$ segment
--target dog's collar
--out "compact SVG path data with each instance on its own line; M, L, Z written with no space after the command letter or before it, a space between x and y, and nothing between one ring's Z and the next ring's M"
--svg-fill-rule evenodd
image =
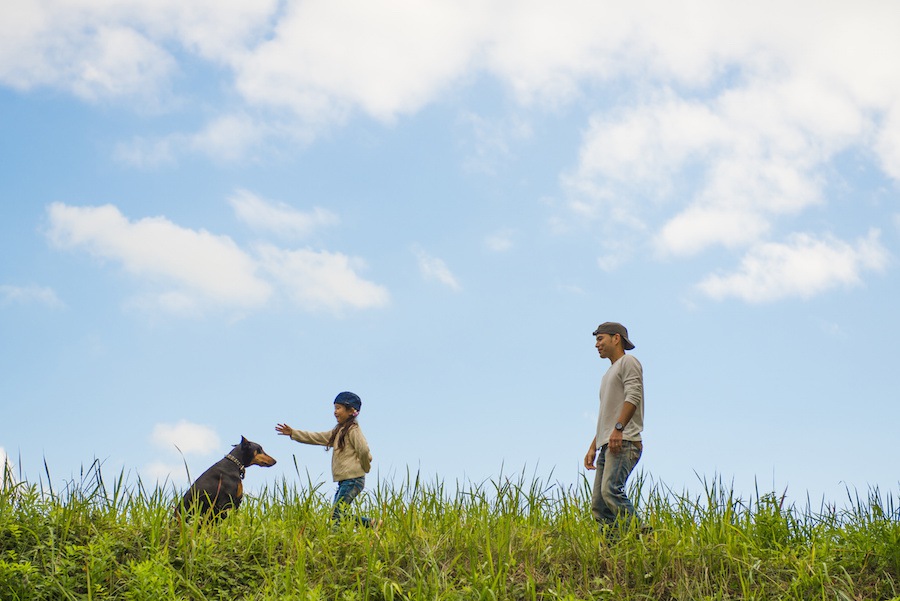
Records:
M244 480L245 474L245 466L236 458L233 455L229 454L224 457L230 460L237 465L240 469L240 478Z

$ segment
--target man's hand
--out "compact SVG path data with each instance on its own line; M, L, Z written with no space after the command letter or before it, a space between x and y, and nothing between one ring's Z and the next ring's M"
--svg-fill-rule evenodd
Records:
M610 435L608 445L609 452L616 453L621 452L623 436L621 431L614 429Z
M597 452L596 445L594 440L592 440L588 451L584 459L584 465L587 470L596 470L595 461Z
M286 424L279 424L276 426L276 430L279 434L287 436L291 436L292 432L292 428Z

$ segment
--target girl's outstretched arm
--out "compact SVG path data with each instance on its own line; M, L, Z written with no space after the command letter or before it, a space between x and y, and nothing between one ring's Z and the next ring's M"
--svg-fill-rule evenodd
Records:
M288 436L294 441L307 444L327 446L329 442L331 431L317 432L309 432L292 428L286 424L278 424L275 429L280 435Z

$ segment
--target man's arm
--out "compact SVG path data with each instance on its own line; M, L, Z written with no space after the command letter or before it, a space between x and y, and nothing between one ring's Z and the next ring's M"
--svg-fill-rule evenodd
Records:
M638 407L643 401L643 372L641 364L629 355L627 360L623 365L622 380L624 391L624 402L620 411L617 421L623 425L623 430L633 417ZM609 450L615 453L620 451L623 438L623 431L613 430L609 438Z
M595 465L595 461L597 452L596 443L596 437L592 437L589 449L584 459L584 465L586 469L591 470L596 469Z
M633 416L637 408L637 407L629 401L624 402L617 421L622 424L623 428L627 425ZM623 438L623 431L617 430L614 428L609 438L609 450L614 453L620 452Z

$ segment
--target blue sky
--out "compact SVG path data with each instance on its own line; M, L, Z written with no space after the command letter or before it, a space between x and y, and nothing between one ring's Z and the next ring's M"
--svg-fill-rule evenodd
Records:
M578 482L596 419L599 382L608 364L597 356L591 332L603 320L626 324L646 373L645 476L677 492L700 490L700 479L722 478L741 494L783 489L796 502L843 502L847 490L897 492L895 426L900 420L896 382L900 152L900 6L893 2L667 3L339 0L220 2L53 0L4 4L0 11L0 451L28 481L44 477L44 460L57 487L98 458L107 472L185 486L184 461L196 476L245 435L280 460L276 467L247 473L249 490L295 474L293 461L331 489L328 454L275 435L276 422L318 431L331 428L333 396L350 389L363 398L361 423L374 451L374 476L391 481L411 471L453 482L475 482L525 470L567 485Z

